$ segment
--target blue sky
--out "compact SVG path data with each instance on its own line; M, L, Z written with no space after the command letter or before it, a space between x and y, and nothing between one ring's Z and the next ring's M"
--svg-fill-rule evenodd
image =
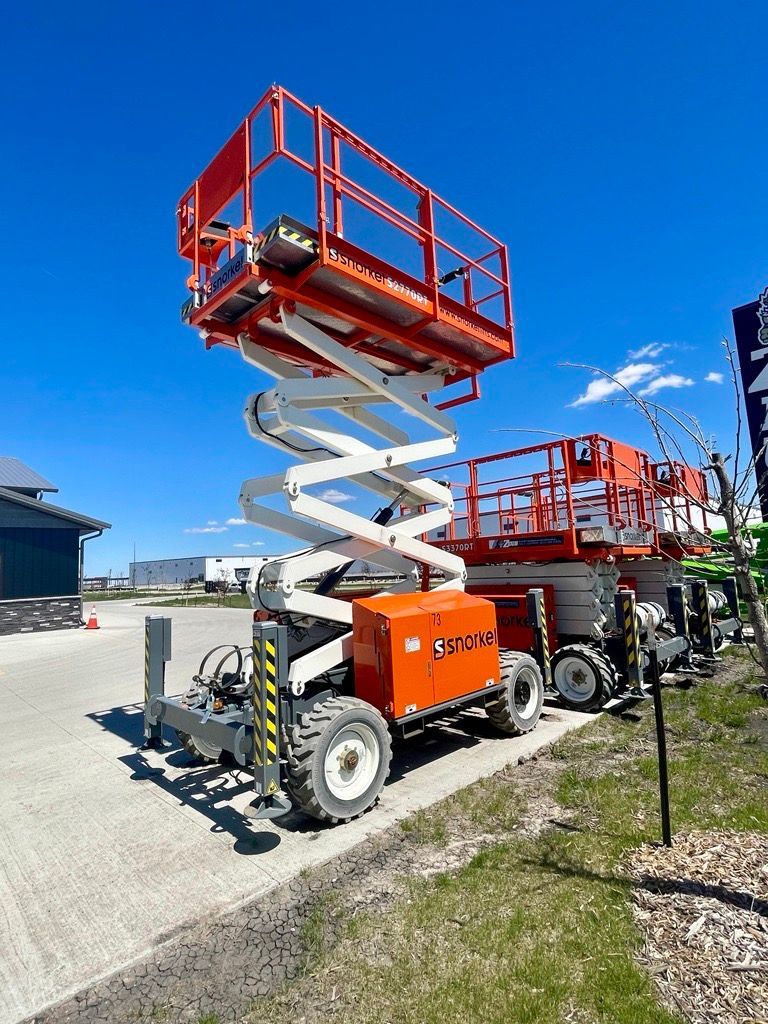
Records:
M647 441L637 415L591 399L589 374L558 365L571 360L627 372L642 387L660 387L657 397L695 412L727 449L733 421L729 388L705 378L724 371L720 338L731 331L730 308L754 299L768 281L766 5L762 3L562 3L329 5L169 2L122 5L15 4L3 25L3 158L0 164L4 317L2 454L16 455L58 484L60 503L114 523L112 531L90 546L87 572L125 571L135 542L139 558L282 548L278 537L226 521L237 517L240 480L286 465L278 455L248 439L240 416L243 397L265 383L230 350L205 351L196 334L178 321L187 269L175 252L175 202L270 83L277 80L309 103L320 105L509 244L514 285L518 359L485 375L483 401L457 410L463 456L513 447L527 436L495 433L499 427L542 428L571 434L597 430L627 441Z

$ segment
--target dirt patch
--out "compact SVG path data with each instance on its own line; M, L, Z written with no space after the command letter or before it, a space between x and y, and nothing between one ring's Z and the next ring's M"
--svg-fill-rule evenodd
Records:
M636 883L633 895L635 919L645 935L645 946L639 958L654 978L664 1003L694 1024L765 1024L768 1020L768 835L720 831L691 833L678 837L671 849L646 846L635 852L629 870Z

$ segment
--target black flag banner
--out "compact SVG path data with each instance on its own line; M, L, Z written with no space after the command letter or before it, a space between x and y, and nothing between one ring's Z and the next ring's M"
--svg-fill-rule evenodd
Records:
M747 419L749 427L763 521L768 520L768 286L755 301L736 308L732 311Z

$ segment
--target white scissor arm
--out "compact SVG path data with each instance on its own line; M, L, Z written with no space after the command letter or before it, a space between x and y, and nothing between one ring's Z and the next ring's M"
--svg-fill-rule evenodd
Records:
M420 540L421 536L451 521L455 505L449 488L419 474L408 463L442 458L455 452L457 439L454 420L425 399L445 386L450 370L392 375L383 372L303 318L280 307L283 328L290 337L337 369L337 374L317 377L262 348L244 334L238 340L243 359L276 378L274 386L249 397L243 414L251 436L296 456L297 463L284 473L246 480L241 487L240 503L247 521L293 536L310 547L272 560L252 570L247 586L253 606L351 625L352 605L347 601L301 588L303 582L343 566L356 559L366 560L407 577L395 590L416 589L416 567L422 563L443 572L445 588L463 588L466 573L462 559ZM388 522L376 522L307 489L349 480L380 498L394 510ZM350 632L293 661L289 675L294 692L300 692L306 682L352 655ZM385 415L388 408L419 421L433 433L431 439L417 440ZM282 511L262 502L266 497L281 494L288 511Z

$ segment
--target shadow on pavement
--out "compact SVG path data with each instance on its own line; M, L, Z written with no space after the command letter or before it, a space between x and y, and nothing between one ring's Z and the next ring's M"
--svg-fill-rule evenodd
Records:
M233 849L242 856L265 853L279 845L281 837L271 832L255 832L248 821L231 804L232 798L252 790L252 779L250 774L239 769L234 770L218 765L198 767L186 757L189 770L181 776L169 779L164 768L151 765L140 750L117 759L132 770L131 779L138 782L151 782L180 805L189 807L210 821L212 834L229 834L235 841Z
M106 731L137 747L143 742L144 712L143 702L130 705L114 707L103 711L89 713L85 717L93 721Z
M157 765L158 752L153 754L154 765L139 750L118 759L132 770L131 778L139 782L151 782L181 805L192 808L212 823L211 832L218 834L226 833L234 837L234 852L250 855L266 852L279 844L279 835L271 831L258 831L260 823L245 817L231 805L233 798L252 793L252 772L229 764L201 765L179 747L173 730L166 729L163 736L174 744L160 754L162 766ZM420 734L405 740L394 740L392 764L387 786L395 786L412 772L432 763L460 749L470 749L485 741L510 739L495 730L483 712L467 708L430 722ZM87 715L102 727L137 747L143 742L143 705L137 703ZM276 830L316 838L326 829L332 827L295 810L272 822Z

